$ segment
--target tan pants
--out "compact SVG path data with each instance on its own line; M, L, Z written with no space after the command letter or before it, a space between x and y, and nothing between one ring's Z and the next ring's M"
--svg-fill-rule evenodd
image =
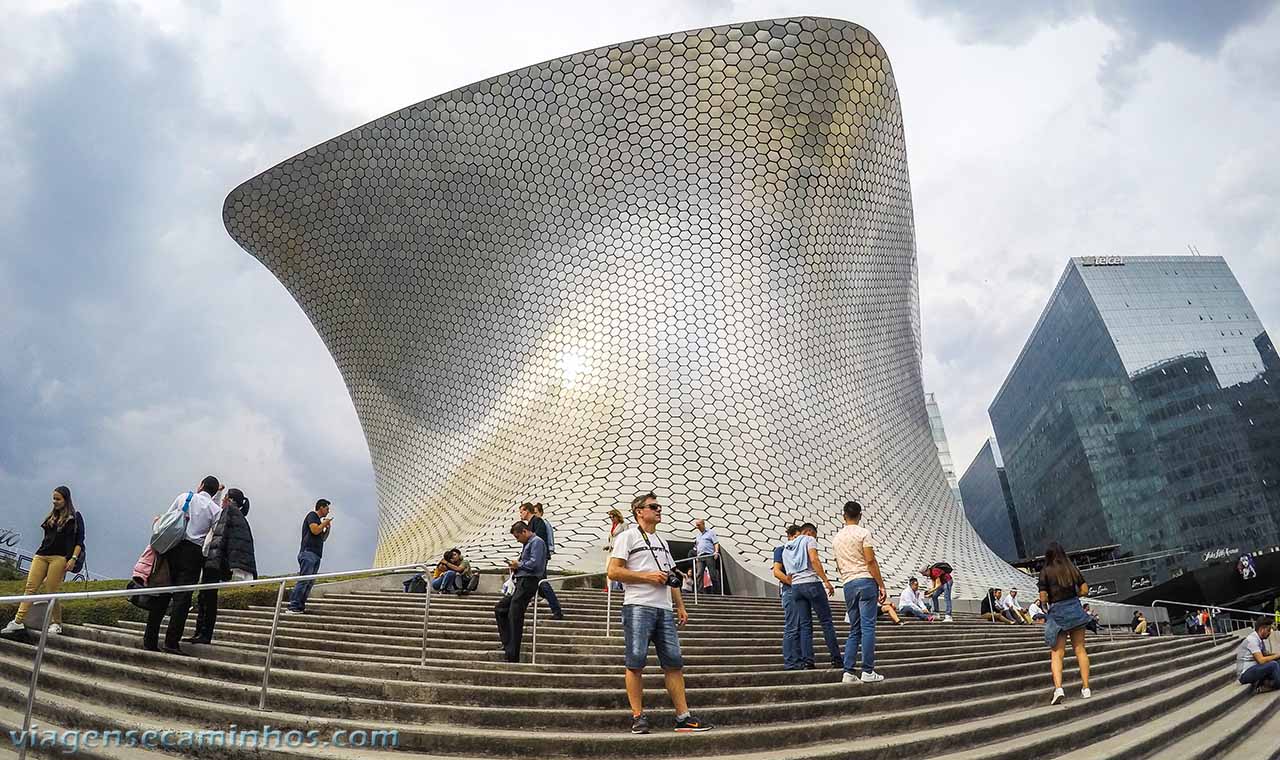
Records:
M45 593L55 593L59 591L65 574L67 559L61 556L47 556L37 555L32 560L23 593L27 595L36 594L43 583ZM31 607L31 603L21 603L14 619L18 623L22 623ZM61 605L55 605L50 623L61 623Z

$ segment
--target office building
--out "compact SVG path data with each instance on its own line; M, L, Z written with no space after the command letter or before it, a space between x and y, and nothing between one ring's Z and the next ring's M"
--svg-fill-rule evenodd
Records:
M959 480L959 489L963 497L962 503L966 516L984 542L1003 559L1011 563L1028 557L1022 538L1012 494L996 438L989 438Z
M1163 577L1276 542L1280 518L1280 485L1278 481L1277 372L1274 348L1251 304L1222 257L1114 257L1075 257L1069 263L1031 335L989 410L1027 549L1036 551L1051 539L1075 549L1116 543L1127 556L1184 548L1188 554L1163 560Z

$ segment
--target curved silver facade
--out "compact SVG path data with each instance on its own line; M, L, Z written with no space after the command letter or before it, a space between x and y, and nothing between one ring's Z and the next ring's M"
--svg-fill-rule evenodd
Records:
M961 569L956 584L1027 582L981 543L950 496L930 434L921 384L912 206L897 89L885 51L867 30L840 20L792 18L695 30L595 49L514 71L417 103L304 152L238 187L227 199L223 217L232 237L279 277L319 330L346 380L371 449L380 500L378 563L412 561L459 544L474 557L508 557L514 505L526 498L550 504L560 567L600 568L607 511L652 488L669 504L666 531L688 537L693 516L705 516L728 547L759 569L789 522L812 519L829 537L845 499L859 498L882 542L882 565L890 581L943 557Z

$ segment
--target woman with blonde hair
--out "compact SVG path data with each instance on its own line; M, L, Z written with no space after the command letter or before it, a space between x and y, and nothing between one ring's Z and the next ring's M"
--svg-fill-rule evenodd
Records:
M611 555L616 537L626 528L625 518L620 510L615 508L609 510L608 515L611 520L611 524L609 528L606 543L603 548L606 554L606 563L609 562L607 558ZM620 582L614 581L611 582L605 581L612 584L614 592L623 592L623 586Z
M60 485L52 491L50 511L41 524L43 539L32 560L23 593L29 595L39 592L42 586L45 593L58 593L68 567L79 561L82 543L77 534L76 512L69 487ZM15 633L24 629L24 621L32 605L28 602L20 604L15 616L0 632L7 634ZM48 632L55 634L61 634L61 605L54 604Z

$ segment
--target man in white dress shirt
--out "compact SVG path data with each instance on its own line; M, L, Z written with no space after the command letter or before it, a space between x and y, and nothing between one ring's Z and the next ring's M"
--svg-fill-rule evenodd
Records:
M156 560L158 564L162 559L168 566L171 585L179 586L199 583L204 560L202 548L205 538L220 514L221 504L216 498L223 487L214 475L204 477L197 489L179 494L166 512L187 510L186 538ZM159 629L167 610L170 619L166 631L163 652L182 655L179 644L191 604L192 591L169 594L157 594L150 610L144 635L143 648L152 651L159 651Z
M922 620L931 621L935 618L929 613L919 588L918 580L913 576L909 581L909 585L900 594L898 605L898 612L903 615L910 615Z

